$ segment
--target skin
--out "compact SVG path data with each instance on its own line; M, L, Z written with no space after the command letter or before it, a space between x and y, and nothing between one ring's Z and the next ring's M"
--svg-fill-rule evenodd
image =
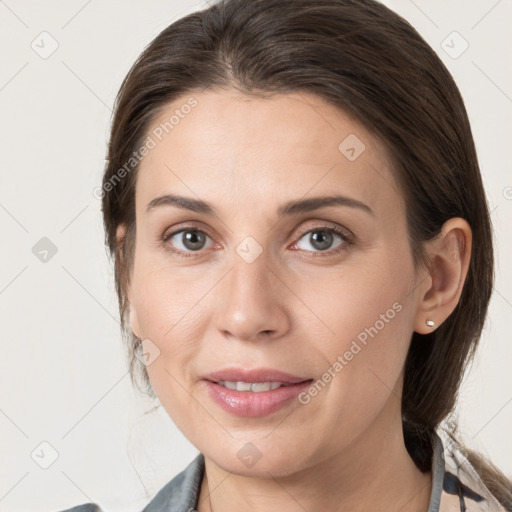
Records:
M405 205L384 144L352 117L312 94L296 93L256 99L231 91L190 93L168 105L153 122L148 134L193 95L199 104L142 160L136 187L136 239L134 268L127 287L133 333L161 352L146 368L157 396L176 425L205 457L206 470L199 497L198 511L397 510L404 512L425 512L431 494L431 473L421 474L406 451L402 434L400 404L404 363L413 331L427 334L426 318L442 324L457 304L468 268L472 232L464 219L449 219L440 237L425 244L433 264L431 269L415 268L408 242ZM295 400L270 416L242 419L221 409L205 392L201 379L210 372L228 367L270 367L317 381L366 327L373 326L397 302L402 308L306 406ZM278 219L276 209L286 201L336 194L356 199L371 208L372 215L361 208L337 205ZM150 200L168 193L209 201L217 211L215 217L166 205L146 212ZM352 245L335 234L324 251L312 242L311 234L334 225L354 234ZM162 236L185 228L202 230L207 235L202 249L184 245L181 233L162 243ZM350 134L355 134L365 145L364 151L352 162L337 147ZM241 258L235 249L250 235L263 250L251 264ZM247 468L236 455L250 441L262 455L256 464ZM169 247L189 253L190 258L171 253ZM124 235L124 226L119 227L118 238Z

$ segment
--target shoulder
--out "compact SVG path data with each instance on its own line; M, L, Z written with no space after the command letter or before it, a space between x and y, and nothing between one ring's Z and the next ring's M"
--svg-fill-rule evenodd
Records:
M437 439L440 446L441 455L439 463L444 467L440 505L439 512L446 512L466 510L474 512L506 512L483 482L474 467L466 457L465 450L456 442L450 436L444 429L440 428L437 432Z
M161 489L144 509L143 512L160 512L166 510L196 510L199 491L204 473L204 455L198 454L196 458L180 473L176 476Z
M75 506L71 508L59 511L60 512L103 512L102 510L97 504L93 503L86 503L81 505Z
M177 475L162 488L146 506L142 512L156 512L195 509L204 472L204 455L198 454L196 458L180 473ZM58 512L106 512L94 503L86 503Z

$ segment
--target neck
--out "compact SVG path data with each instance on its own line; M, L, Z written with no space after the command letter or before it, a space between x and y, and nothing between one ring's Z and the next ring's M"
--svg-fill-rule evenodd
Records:
M399 510L403 512L425 512L429 506L432 473L422 473L415 465L405 448L400 415L397 420L383 429L382 422L377 421L366 431L341 451L304 470L283 477L255 478L226 472L205 455L205 473L199 495L198 512L238 512L249 510L256 512L272 510L287 512L301 510L322 510L335 512L349 510L356 512L371 510Z

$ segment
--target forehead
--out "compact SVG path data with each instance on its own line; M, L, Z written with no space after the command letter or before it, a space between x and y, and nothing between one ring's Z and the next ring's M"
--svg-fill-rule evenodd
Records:
M335 190L376 205L400 199L397 185L392 173L387 151L383 143L352 116L315 95L302 92L274 95L268 98L250 97L236 91L189 92L165 106L154 119L145 135L151 139L153 147L141 161L137 181L137 209L141 210L154 196L176 191L190 196L217 197L219 202L231 201L241 197L240 206L248 207L251 201L258 204L287 196L293 198L307 194L327 194Z

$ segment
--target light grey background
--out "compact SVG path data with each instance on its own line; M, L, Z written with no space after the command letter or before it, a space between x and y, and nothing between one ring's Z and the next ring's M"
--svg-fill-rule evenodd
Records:
M47 2L0 0L0 40L1 172L0 209L3 255L0 270L0 304L2 315L2 356L0 360L0 511L50 511L93 500L109 511L137 511L197 453L160 408L156 413L144 415L154 404L140 398L132 389L120 337L113 274L104 249L100 204L91 191L100 184L113 100L128 69L145 46L171 22L207 4L189 1L52 0ZM496 234L497 279L489 315L477 359L461 388L459 415L468 443L488 454L505 472L512 476L512 389L510 319L512 314L511 239L512 184L510 139L512 112L512 78L510 61L512 5L510 0L466 1L389 0L384 2L410 21L441 56L460 87L470 115ZM48 249L47 237L57 249L56 254L40 252Z

